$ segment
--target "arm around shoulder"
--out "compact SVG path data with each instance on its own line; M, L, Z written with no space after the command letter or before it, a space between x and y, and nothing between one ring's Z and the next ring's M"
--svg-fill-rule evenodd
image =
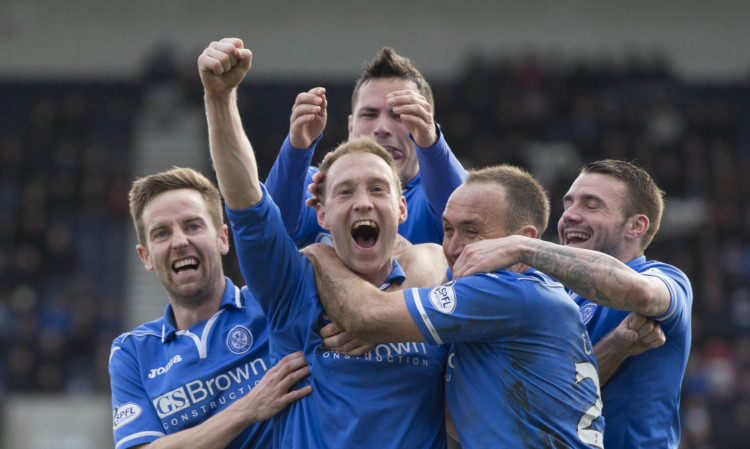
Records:
M353 272L342 263L332 248L326 245L318 244L307 247L304 251L314 265L317 291L324 308L331 319L345 329L352 337L373 343L410 341L419 342L425 341L413 320L405 302L403 291L382 291Z
M533 267L556 279L582 297L601 305L621 310L630 311L651 317L661 316L669 310L671 303L671 294L665 283L657 277L639 273L615 258L601 252L585 249L568 247L536 239L527 239L521 253L521 262Z

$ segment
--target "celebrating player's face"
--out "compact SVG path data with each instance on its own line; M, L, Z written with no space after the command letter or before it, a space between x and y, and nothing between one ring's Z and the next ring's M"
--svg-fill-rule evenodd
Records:
M505 237L507 234L505 230L505 188L495 183L470 183L463 185L456 189L447 202L443 217L443 227L444 231L443 250L446 258L451 269L466 245L473 242L485 239Z
M143 210L142 218L147 235L147 247L138 246L138 252L146 268L155 272L171 299L187 305L197 305L205 298L209 298L217 291L223 291L224 283L221 256L229 251L227 226L217 230L211 218L205 201L200 193L192 189L178 189L159 194L150 201Z
M398 225L406 219L406 204L404 198L396 196L392 170L384 160L372 153L352 153L341 157L331 165L326 176L326 197L325 204L320 205L318 215L321 225L331 232L337 254L346 265L365 279L375 283L382 282L391 270L392 247L398 230Z
M596 173L587 173L579 176L573 183L563 199L565 209L558 223L559 242L563 245L599 251L617 258L623 248L628 219L623 214L623 206L627 200L627 189L625 184L612 176Z
M360 88L352 116L350 116L349 127L350 138L368 134L379 144L389 151L393 157L401 179L406 182L410 181L417 173L419 169L414 143L409 137L409 132L401 121L399 115L393 113L393 109L386 102L387 93L403 90L417 90L414 82L398 78L388 78L386 79L373 79L363 84Z

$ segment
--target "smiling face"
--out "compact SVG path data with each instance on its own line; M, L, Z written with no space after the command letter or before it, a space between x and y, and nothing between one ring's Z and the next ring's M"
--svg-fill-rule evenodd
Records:
M202 195L197 190L184 188L163 192L153 197L145 206L141 215L147 243L143 245L139 244L137 250L147 270L155 272L173 302L186 307L196 307L216 298L221 298L225 287L221 257L229 251L227 226L223 225L218 230L211 218L207 204Z
M402 90L417 90L414 81L398 78L374 78L361 85L353 109L353 113L349 118L349 138L364 135L372 136L375 141L386 149L393 157L403 184L409 183L419 171L419 167L415 148L408 131L400 119L386 103L386 95L391 92Z
M597 173L586 173L579 175L563 198L564 211L558 222L558 234L562 245L598 251L612 256L626 262L632 259L632 255L626 255L626 237L629 227L629 218L624 216L623 212L627 196L627 187L623 182L611 176Z
M456 189L447 202L443 217L444 238L443 243L443 251L451 269L466 245L473 242L488 239L504 237L508 235L506 227L506 188L495 183L478 182L465 184Z
M330 231L336 251L342 262L365 279L378 286L384 282L391 270L393 244L397 235L398 225L406 219L406 206L405 199L397 193L393 171L381 157L371 153L357 152L341 156L329 167L325 177L325 199L318 207L318 219L322 227Z

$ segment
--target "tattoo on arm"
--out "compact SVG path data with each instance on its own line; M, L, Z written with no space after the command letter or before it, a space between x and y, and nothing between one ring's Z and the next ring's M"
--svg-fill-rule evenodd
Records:
M551 276L583 297L605 305L614 302L623 302L619 307L627 307L629 302L627 295L622 296L622 291L627 291L628 281L621 270L623 264L617 260L603 254L572 254L563 247L559 248L551 248L539 246L530 255L529 265Z

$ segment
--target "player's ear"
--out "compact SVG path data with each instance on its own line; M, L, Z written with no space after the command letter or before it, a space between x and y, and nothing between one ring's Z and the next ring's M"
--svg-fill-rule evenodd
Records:
M404 196L401 196L399 200L399 219L398 223L400 224L404 222L405 222L408 217L408 212L406 200Z
M350 139L352 135L353 125L353 117L354 116L350 115L348 117L348 129L349 137Z
M642 237L648 231L650 224L649 220L647 216L642 214L637 214L630 218L630 223L628 229L626 233L626 237L632 239L638 239Z
M219 235L219 240L220 254L224 255L228 254L229 250L228 227L226 224L223 224L220 230Z
M152 262L151 262L148 250L143 245L139 244L136 247L139 256L143 263L146 270L149 271L153 271L154 267Z
M531 238L536 238L538 234L537 228L531 225L526 225L521 228L516 234L518 234Z
M319 201L316 205L316 214L319 225L324 229L330 232L331 230L327 220L327 216L325 206Z

